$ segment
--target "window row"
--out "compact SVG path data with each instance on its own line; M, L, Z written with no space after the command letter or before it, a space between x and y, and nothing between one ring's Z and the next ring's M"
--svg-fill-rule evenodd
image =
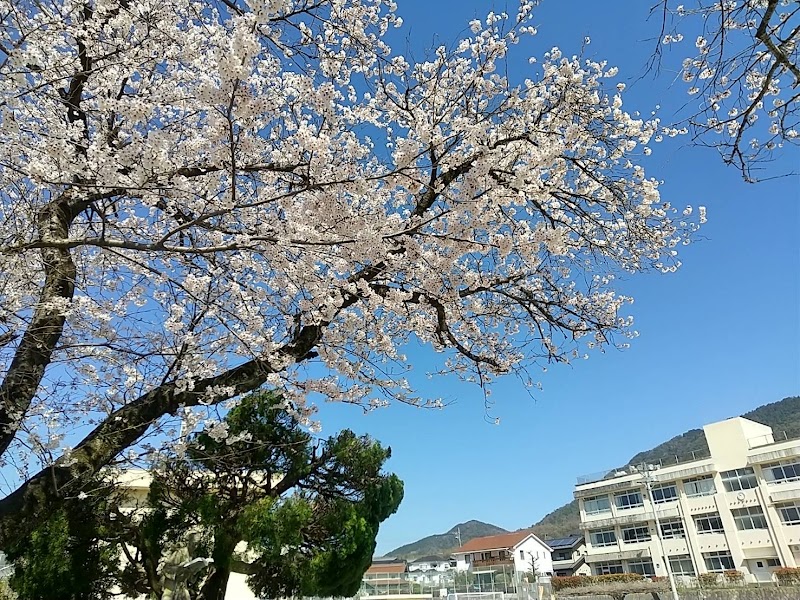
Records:
M730 551L716 551L702 554L704 564L706 569L711 572L719 572L735 569L735 565ZM692 577L696 575L696 570L689 554L669 556L669 565L673 574L677 576L688 576Z
M757 487L758 483L753 467L745 467L747 468L736 469L723 472L719 473L724 487L728 492L752 489Z
M733 509L732 513L737 530L768 529L766 518L760 507L748 507L739 509ZM724 529L722 520L719 513L706 513L693 516L695 528L698 534L722 533ZM651 533L647 525L641 524L621 529L621 541L625 543L633 543L651 540ZM665 539L685 538L686 534L683 521L679 518L673 518L660 521L661 537ZM611 528L591 532L591 544L600 547L614 545L617 541L615 530ZM778 506L783 522L788 525L800 524L800 502Z
M760 507L746 507L748 508L734 509L732 511L737 530L768 529L765 515Z
M609 561L596 563L592 566L594 575L620 574L625 572L636 573L646 576L655 576L652 560L648 558L628 561L626 569L622 561ZM702 554L703 560L706 570L713 572L721 572L735 569L735 564L730 551L716 551ZM689 554L669 556L669 566L673 574L677 576L696 576L696 570ZM781 564L775 559L769 559L771 562L770 566Z
M735 565L730 551L717 551L702 554L704 564L707 570L711 572L720 572L735 569ZM672 573L677 576L688 576L692 577L696 575L696 570L689 554L669 556L669 563Z
M728 492L734 492L756 488L759 483L753 467L747 467L721 472L720 476L724 489ZM800 461L788 461L766 465L762 468L763 476L769 484L776 484L785 482L800 481ZM698 497L716 494L713 476L705 476L683 481L684 491L687 497ZM614 494L614 505L621 510L643 506L643 495L637 489ZM651 494L654 503L659 504L678 500L678 491L676 482L652 487ZM611 502L607 494L584 499L584 509L587 514L596 514L611 511Z
M593 574L598 575L619 574L627 572L630 573L636 573L647 577L651 577L655 576L655 570L653 564L652 559L647 558L643 559L630 560L625 564L621 561L614 561L598 562L593 565Z
M651 538L651 532L649 528L646 524L642 524L621 529L621 536L620 540L624 543L633 543L649 541ZM590 542L593 547L604 547L616 545L617 541L617 535L614 528L605 529L590 531Z
M688 497L695 497L713 495L716 491L712 475L683 481L684 491ZM614 504L619 511L643 506L643 496L640 490L630 490L613 495ZM591 515L603 513L611 511L611 501L609 495L601 495L592 497L588 497L583 500L584 513ZM651 491L653 502L658 504L676 501L678 497L678 490L676 482L652 487Z
M778 463L762 466L762 474L769 484L775 484L800 480L800 462L788 462Z

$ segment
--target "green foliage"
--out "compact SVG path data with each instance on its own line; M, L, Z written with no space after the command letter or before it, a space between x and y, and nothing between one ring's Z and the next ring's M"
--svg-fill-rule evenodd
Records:
M11 589L9 584L6 579L0 579L0 600L17 600L18 598L17 594Z
M14 572L9 581L10 587L21 598L27 600L90 600L112 598L109 590L117 575L119 562L117 547L102 540L109 535L99 517L107 508L104 499L88 499L68 502L37 525L16 544L6 549L7 556L15 565Z
M548 514L532 527L532 530L539 538L544 540L565 537L578 531L580 518L578 505L577 501L574 500L569 503Z
M395 476L380 472L391 451L373 440L346 430L324 441L315 441L283 407L280 397L267 393L250 395L227 415L228 437L219 440L205 433L195 436L187 446L188 461L175 457L155 473L151 504L171 507L172 521L161 523L175 540L193 531L197 539L197 550L214 559L210 574L199 590L200 597L215 598L236 563L234 548L241 540L248 544L248 562L244 565L251 588L260 596L353 596L358 590L362 576L372 560L379 524L395 512L403 496L402 482ZM164 540L155 540L152 547L163 554Z

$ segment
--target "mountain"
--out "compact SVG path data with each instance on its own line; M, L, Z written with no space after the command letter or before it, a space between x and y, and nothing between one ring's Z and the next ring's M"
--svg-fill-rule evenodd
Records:
M457 525L445 533L428 536L417 541L397 548L387 553L386 556L411 560L429 555L448 555L459 546L456 533L460 533L462 545L473 538L505 533L509 532L497 526L475 520L471 520Z
M786 398L780 401L762 406L740 416L772 427L775 441L800 437L800 396ZM625 466L674 460L675 456L685 456L694 452L701 456L709 450L702 429L692 429L665 442L649 450L641 452L632 457ZM532 526L532 530L542 539L562 537L579 530L580 519L577 501L573 501L548 514L537 523Z

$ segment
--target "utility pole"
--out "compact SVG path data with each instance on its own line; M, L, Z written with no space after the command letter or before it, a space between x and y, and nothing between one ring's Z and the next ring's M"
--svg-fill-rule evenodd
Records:
M648 498L650 502L656 530L656 538L662 561L666 570L671 590L673 600L679 600L679 596L677 590L673 574L664 550L661 534L660 524L652 494L652 475L649 465L643 463L642 468L642 477L647 490Z

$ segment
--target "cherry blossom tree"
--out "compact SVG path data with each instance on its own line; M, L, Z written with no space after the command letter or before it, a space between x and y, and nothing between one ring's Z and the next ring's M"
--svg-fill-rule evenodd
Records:
M679 44L678 54L683 55L685 45L693 45L692 54L683 60L681 78L688 86L692 116L689 120L692 134L698 142L718 148L725 162L739 168L747 181L758 179L752 168L772 158L777 149L797 145L800 126L800 4L795 0L691 0L682 4L668 0L660 0L653 10L659 15L663 26L656 61L662 58L661 47Z
M150 452L205 424L211 435L227 435L213 411L264 385L279 390L302 423L312 424L313 401L328 400L378 407L392 401L438 407L440 400L420 397L406 379L408 346L427 345L443 358L433 371L474 381L489 391L494 377L512 374L533 386L531 366L570 361L607 344L620 346L635 333L614 284L615 273L678 269L677 250L705 218L703 209L677 208L660 197L659 184L639 163L660 123L625 111L615 68L550 49L516 82L504 75L508 54L521 39L532 36L532 2L523 0L514 14L494 14L470 23L466 38L415 63L392 51L386 39L402 23L392 0L41 0L0 0L0 321L2 378L0 385L0 450L6 465L17 466L25 482L0 502L0 524L19 522L80 491L92 475L133 447Z

